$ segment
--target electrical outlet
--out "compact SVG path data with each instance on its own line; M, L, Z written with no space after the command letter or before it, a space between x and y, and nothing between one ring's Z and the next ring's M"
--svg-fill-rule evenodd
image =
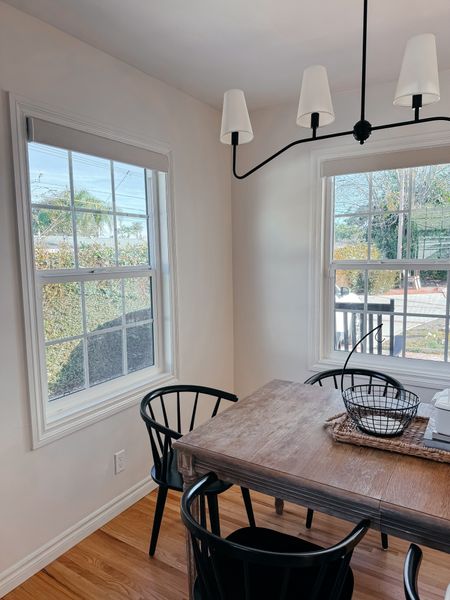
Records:
M114 454L114 471L116 475L121 472L125 470L126 466L126 454L125 449L122 449Z

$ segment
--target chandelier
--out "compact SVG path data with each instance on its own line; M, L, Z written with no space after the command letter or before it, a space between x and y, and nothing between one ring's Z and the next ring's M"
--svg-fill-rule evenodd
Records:
M254 137L243 90L236 89L228 90L224 95L220 141L232 146L232 167L234 178L244 179L292 147L304 143L352 135L360 144L364 144L373 131L396 128L421 123L427 123L437 121L450 121L450 117L441 116L420 118L420 110L423 106L437 102L440 98L438 70L435 35L428 33L414 36L407 42L393 104L414 110L414 118L404 121L373 126L366 118L365 109L366 97L367 31L368 9L368 0L364 0L363 19L360 120L356 122L352 130L317 136L317 129L332 123L335 118L329 86L326 68L320 65L310 66L304 70L297 117L296 121L297 125L312 129L311 137L295 140L282 148L245 173L237 174L236 167L238 145L250 142Z

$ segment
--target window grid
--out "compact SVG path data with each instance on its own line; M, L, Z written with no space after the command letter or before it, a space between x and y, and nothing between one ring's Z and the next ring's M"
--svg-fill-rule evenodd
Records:
M427 260L416 258L411 258L411 248L412 214L414 207L414 197L415 189L414 184L413 169L407 169L403 175L402 185L405 187L399 197L406 200L407 207L400 205L389 213L398 216L398 235L401 239L402 252L399 257L399 246L397 246L397 259L386 258L378 259L373 257L373 217L377 215L385 215L386 211L374 209L373 180L373 173L368 174L368 210L349 212L336 212L335 178L331 178L331 186L328 187L330 200L332 204L332 227L330 261L330 271L335 274L332 280L336 282L337 271L358 271L362 272L363 286L360 303L364 306L364 318L361 322L360 328L361 337L365 333L364 329L366 320L370 316L378 313L369 309L369 271L400 271L402 279L403 310L394 310L393 317L402 318L402 332L403 342L400 356L405 358L407 354L408 336L408 318L414 318L439 320L439 326L444 324L443 339L442 362L449 362L450 329L450 276L449 261L445 259ZM447 275L447 281L445 286L446 302L442 310L434 313L428 312L408 312L409 288L409 281L408 276L410 271L431 271L434 270L445 271ZM337 219L346 217L367 218L367 253L368 259L351 259L340 260L335 258L336 240L335 224ZM338 310L334 308L333 313L334 331L337 332L337 316ZM333 294L333 304L339 301ZM360 310L355 309L351 312L360 314ZM334 345L338 343L335 336ZM332 287L337 288L337 283ZM345 303L345 298L340 301ZM440 238L440 249L442 244Z
M156 179L147 169L143 169L146 213L135 213L117 209L115 184L114 161L110 160L109 165L111 189L111 209L88 208L77 206L75 202L75 190L72 152L67 150L67 159L70 190L70 206L36 202L30 202L31 209L40 210L44 209L65 211L71 213L72 237L71 243L74 257L74 268L52 269L34 269L42 299L44 286L50 284L80 282L80 301L82 324L82 334L46 340L43 332L43 342L46 349L59 344L76 341L82 342L83 358L84 386L80 390L92 387L89 369L89 340L101 335L121 331L122 373L116 376L120 377L136 371L128 362L128 349L127 332L134 327L147 326L151 329L150 333L153 359L152 364L155 365L156 359L154 320L153 269L151 265L155 264L154 237L151 226L153 222L153 202L156 192L148 184ZM77 217L80 213L112 215L114 247L114 265L94 268L80 267ZM120 325L111 326L89 331L87 320L88 310L86 303L86 282L97 282L120 279L121 303ZM120 255L118 217L138 219L145 221L147 248L147 264L123 265ZM126 313L125 280L136 280L142 277L148 281L151 318L127 322ZM70 392L51 398L51 401L79 391L80 387Z

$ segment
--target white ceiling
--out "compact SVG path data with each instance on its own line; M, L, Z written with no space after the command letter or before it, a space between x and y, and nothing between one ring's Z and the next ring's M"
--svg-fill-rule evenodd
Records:
M340 91L359 87L362 0L6 0L8 4L25 11L102 50L218 108L225 90L234 87L244 88L250 108L257 108L293 100L298 96L302 71L309 64L324 64L328 69L332 90ZM418 33L432 32L437 35L440 70L450 69L450 0L372 0L369 4L368 81L372 83L395 80L398 76L404 45L409 37Z

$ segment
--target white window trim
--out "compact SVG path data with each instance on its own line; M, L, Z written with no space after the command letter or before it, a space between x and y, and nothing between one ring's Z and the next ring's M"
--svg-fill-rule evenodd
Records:
M47 105L38 104L20 96L9 93L10 107L15 187L18 221L19 243L24 315L26 357L28 374L28 389L32 435L32 448L35 449L130 407L137 405L149 388L178 381L178 341L175 230L173 203L173 157L170 148L164 143L140 139L125 132L110 129L87 121L77 116L64 114ZM154 334L159 338L154 350L163 347L165 356L161 357L159 370L153 367L128 375L123 382L120 378L84 391L82 401L75 407L69 398L56 401L54 409L48 413L47 398L43 398L43 376L40 364L40 338L39 334L40 310L35 291L36 286L28 204L29 200L27 154L26 117L35 117L151 151L166 155L169 163L166 194L168 255L170 267L168 278L164 272L166 288L162 289L162 274L158 273L159 314L155 314L155 321L170 323L165 329L159 323ZM158 252L160 244L155 244ZM157 229L159 236L159 223Z
M321 174L323 165L326 161L342 159L355 159L364 152L367 156L414 149L426 149L449 144L448 131L424 135L387 136L387 139L371 141L366 147L356 146L351 142L312 151L310 155L310 179L311 183L310 214L311 229L310 234L309 295L308 366L309 370L315 372L343 366L348 353L332 350L333 312L334 297L328 297L331 286L329 281L332 274L329 270L329 258L326 254L327 242L331 237L331 206L327 206L327 195ZM449 364L413 359L361 354L353 354L352 361L353 366L377 369L400 379L404 384L425 389L438 390L449 386Z

